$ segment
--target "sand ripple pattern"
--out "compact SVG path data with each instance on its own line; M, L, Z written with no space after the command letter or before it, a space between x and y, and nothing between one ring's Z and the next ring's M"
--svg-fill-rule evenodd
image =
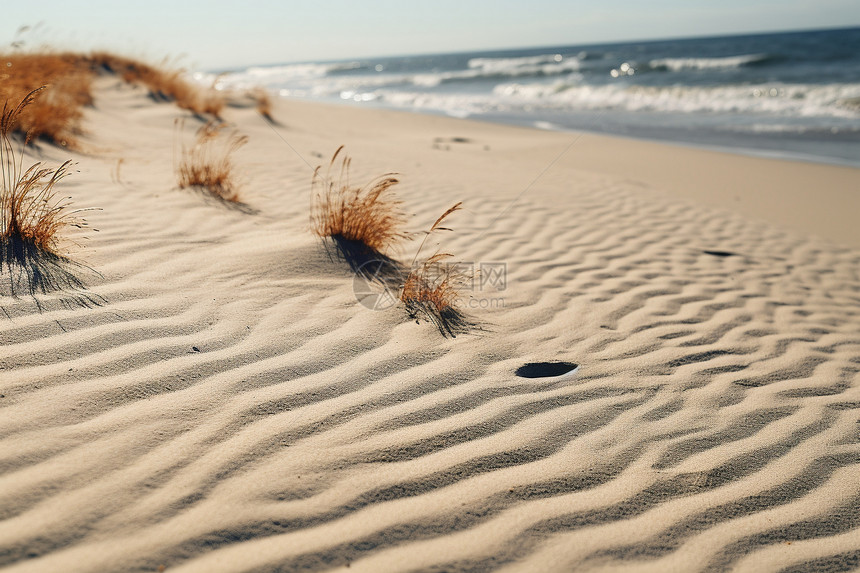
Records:
M303 232L309 176L303 164L291 163L252 196L258 215L226 211L133 172L156 151L126 152L129 181L86 199L112 208L91 248L104 278L91 288L109 301L97 309L50 307L38 314L26 300L3 301L13 318L0 320L0 566L16 571L201 571L374 571L852 570L860 556L860 253L719 211L679 202L631 182L568 171L561 164L499 218L512 197L466 188L437 174L403 191L410 208L430 218L453 199L473 198L444 245L466 259L507 263L507 289L490 293L505 305L469 311L486 323L486 332L445 341L428 325L409 323L397 309L375 313L355 304L349 275ZM570 360L581 365L576 376L530 379L515 376L517 366L537 360ZM110 161L81 177L105 188ZM499 169L489 151L474 168ZM250 145L272 135L260 126ZM310 140L304 153L323 148Z

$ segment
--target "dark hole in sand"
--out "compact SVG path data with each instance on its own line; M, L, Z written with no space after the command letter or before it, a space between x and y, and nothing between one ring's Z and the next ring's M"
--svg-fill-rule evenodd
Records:
M734 256L737 254L730 252L726 251L712 250L704 250L703 252L706 254L719 257L725 257Z
M569 373L578 367L578 364L567 362L538 362L536 363L528 363L518 368L515 372L517 376L531 378L554 377Z
M433 142L440 143L446 142L453 143L471 143L472 140L470 138L458 136L457 136L447 138L443 137L436 137Z

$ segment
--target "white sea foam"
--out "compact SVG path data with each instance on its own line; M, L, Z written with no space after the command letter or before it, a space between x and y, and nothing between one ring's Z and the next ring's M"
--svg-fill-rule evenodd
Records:
M770 57L766 54L749 54L735 56L712 58L666 58L654 59L649 62L649 66L653 69L665 69L676 72L686 70L703 70L723 68L735 68L767 60Z
M558 54L547 54L539 56L516 58L476 58L469 61L468 68L479 71L481 75L491 77L500 77L504 76L517 77L533 75L541 75L545 76L562 75L581 70L581 61L579 57L565 56Z
M525 65L531 65L555 62L560 62L565 58L560 54L555 53L551 54L508 58L473 58L468 61L468 67L473 68L500 67L510 68Z
M613 84L598 86L557 82L549 84L530 84L508 83L497 86L493 94L508 105L516 103L552 109L591 110L614 109L628 111L680 112L684 113L705 112L762 113L804 117L820 116L829 117L860 118L860 111L840 103L860 96L860 83L813 86L802 84L764 84L752 86L693 87L687 86L648 87Z
M443 112L457 117L487 114L517 114L543 111L553 113L590 112L651 112L681 114L707 114L714 117L727 113L746 115L754 114L771 120L755 124L757 133L804 133L808 131L803 118L817 118L816 123L860 119L860 111L839 105L840 101L860 95L860 84L830 86L778 85L743 86L708 88L673 87L651 88L613 84L601 86L574 85L559 81L548 84L505 84L496 88L493 94L437 93L395 89L376 89L373 99L394 107ZM779 118L787 119L771 127L769 122ZM372 98L364 95L364 102Z
M532 124L539 129L548 130L558 130L563 129L559 126L551 122L545 121L536 121Z
M577 71L580 59L550 55L522 58L477 58L469 61L468 69L446 72L409 74L377 73L357 76L332 73L357 68L358 62L335 64L298 64L265 68L252 68L224 76L197 74L194 78L203 83L241 89L262 85L294 97L331 98L361 102L378 101L390 106L439 111L460 116L493 112L504 113L534 110L571 111L615 110L633 112L710 113L753 113L800 118L824 117L860 120L860 83L849 83L818 85L778 83L763 83L751 85L695 86L686 85L648 86L624 83L588 84ZM446 83L494 77L521 81L504 81L482 93L432 89ZM738 65L742 61L752 61L762 55L749 55L730 58L676 60L660 64L676 68ZM538 81L530 81L531 77L559 75L554 82L548 76Z
M454 71L419 74L412 76L412 83L417 86L428 87L434 87L444 83L482 79L554 76L574 74L580 69L580 61L574 57L565 58L558 54L520 58L478 58L468 61L468 69Z
M337 72L361 69L362 64L358 62L326 63L304 63L264 67L251 67L244 70L221 75L207 74L196 74L194 78L203 83L216 85L219 89L226 88L246 89L262 85L277 89L286 89L293 95L333 96L345 91L367 90L375 87L406 84L424 88L431 88L447 83L471 80L573 75L580 69L580 60L576 57L564 57L559 54L549 54L540 56L519 58L476 58L469 61L467 69L448 71L419 73L383 73L384 66L375 66L376 74L363 74L359 77L341 76Z
M484 95L472 94L453 94L431 93L412 91L390 90L385 89L375 92L379 99L385 103L394 107L424 110L440 111L455 117L466 117L470 115L482 114L491 111L513 111L509 108L500 106L496 101Z
M214 79L216 87L223 88L246 89L260 86L273 87L282 87L297 81L304 82L323 79L333 72L357 69L362 65L358 62L324 63L300 63L276 66L250 67L244 70L216 76L212 74L200 74L195 79L205 80L205 76Z

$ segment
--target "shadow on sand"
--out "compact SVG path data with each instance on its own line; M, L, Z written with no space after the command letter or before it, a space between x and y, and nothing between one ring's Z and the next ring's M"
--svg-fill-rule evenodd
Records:
M41 313L42 307L37 295L45 295L53 293L62 293L60 300L64 306L78 306L87 307L100 306L107 301L103 297L88 292L82 277L89 275L100 276L98 272L72 260L41 249L29 241L14 236L0 239L0 296L9 296L16 299L28 295L32 297Z

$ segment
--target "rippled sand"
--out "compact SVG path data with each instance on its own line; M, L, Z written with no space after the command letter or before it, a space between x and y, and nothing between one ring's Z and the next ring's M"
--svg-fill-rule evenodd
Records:
M237 155L247 210L229 209L194 192L175 189L174 106L152 103L143 92L105 81L85 121L87 153L72 154L80 170L61 184L77 206L103 208L85 215L96 229L73 255L97 271L86 278L101 306L62 305L64 293L41 298L42 313L30 298L0 300L0 449L0 565L12 571L319 571L349 567L351 571L763 571L852 570L860 565L860 234L851 230L860 170L738 158L638 142L518 129L444 118L281 102L272 127L251 109L229 108L224 116L251 140ZM433 244L484 270L464 299L465 309L483 329L448 340L429 324L410 321L401 306L374 312L355 302L353 275L307 231L311 172L342 143L353 157L355 183L390 170L402 173L398 192L419 231L457 200L465 204ZM563 376L525 377L516 374L523 364L563 361L580 366ZM755 208L764 196L780 198L770 222ZM48 146L38 158L61 162L71 154ZM408 261L417 245L413 241L398 255Z

